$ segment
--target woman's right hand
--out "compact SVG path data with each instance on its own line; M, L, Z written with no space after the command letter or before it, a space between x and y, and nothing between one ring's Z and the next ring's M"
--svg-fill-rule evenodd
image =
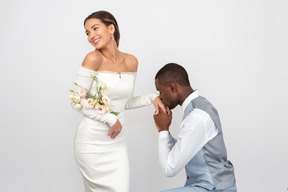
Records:
M155 112L156 116L159 112L161 110L165 113L167 114L167 110L165 106L161 100L159 96L155 98L153 102L156 112L155 110Z
M115 137L119 135L122 129L122 126L119 120L117 119L116 123L112 126L110 128L110 132L109 130L108 136L109 136L113 139L117 138Z

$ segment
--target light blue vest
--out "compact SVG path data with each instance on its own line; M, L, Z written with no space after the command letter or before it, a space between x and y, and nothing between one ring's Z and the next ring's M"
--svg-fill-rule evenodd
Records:
M235 185L235 181L234 170L233 166L231 162L227 160L227 154L225 144L223 139L223 135L220 121L219 116L217 111L209 101L201 96L194 99L189 103L184 112L183 119L194 109L196 108L207 112L212 119L215 125L218 130L218 134L203 147L189 162L185 167L186 171L187 178L185 186L200 186L207 189L211 190L214 188L221 190Z

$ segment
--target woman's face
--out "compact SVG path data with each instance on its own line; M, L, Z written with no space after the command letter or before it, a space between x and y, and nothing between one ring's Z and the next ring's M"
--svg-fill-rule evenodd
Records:
M108 26L108 27L98 19L94 18L92 18L87 20L84 27L85 27L85 31L87 35L88 39L88 41L91 45L97 49L101 49L105 47L107 44L107 43L111 41L111 36L112 36L114 32L114 28L113 25Z

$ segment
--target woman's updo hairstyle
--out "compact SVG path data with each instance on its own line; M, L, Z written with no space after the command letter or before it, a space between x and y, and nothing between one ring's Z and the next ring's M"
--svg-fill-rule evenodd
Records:
M89 15L84 21L84 26L88 19L94 18L98 19L108 27L109 25L113 24L115 29L114 36L115 42L116 40L117 47L119 46L120 34L120 33L119 29L118 24L114 16L110 13L106 11L98 11Z

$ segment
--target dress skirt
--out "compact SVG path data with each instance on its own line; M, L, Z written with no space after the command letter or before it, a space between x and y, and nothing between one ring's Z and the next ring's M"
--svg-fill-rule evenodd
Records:
M85 192L129 192L129 163L126 143L125 130L121 121L120 121L123 127L121 133L114 139L108 136L109 126L106 124L83 117L75 136L74 148L75 154L75 158L83 178L84 184Z

